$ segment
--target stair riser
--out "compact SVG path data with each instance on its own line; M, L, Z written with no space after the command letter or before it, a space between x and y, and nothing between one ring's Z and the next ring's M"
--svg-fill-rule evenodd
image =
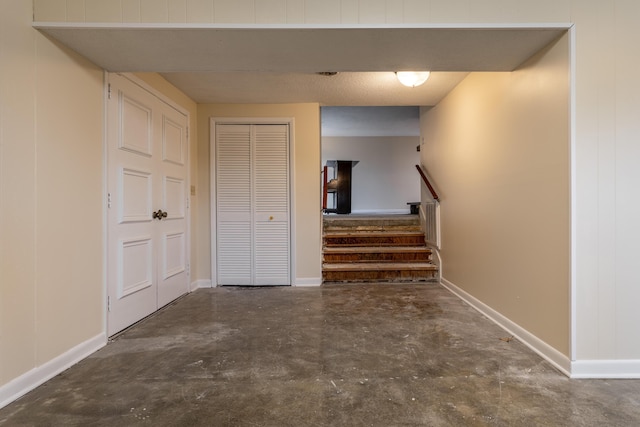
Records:
M325 246L421 246L425 245L425 240L423 235L416 235L414 236L360 236L338 237L328 236L324 238L324 242Z
M431 257L429 252L418 252L416 253L350 253L332 254L324 253L324 263L367 262L431 262Z
M391 271L361 271L323 272L323 280L326 282L372 282L383 281L398 282L429 281L437 281L438 271L421 271L399 270Z
M357 229L360 227L374 227L379 229L390 230L394 228L404 228L408 227L413 228L420 228L420 223L419 219L416 215L415 217L407 217L401 220L395 219L369 219L365 220L361 219L346 219L342 218L338 220L334 220L325 218L323 224L324 229L328 230L332 228L349 229Z

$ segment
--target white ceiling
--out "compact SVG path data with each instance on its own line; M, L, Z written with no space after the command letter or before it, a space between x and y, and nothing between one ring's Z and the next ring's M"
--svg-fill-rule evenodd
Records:
M36 27L105 69L114 72L158 72L198 103L277 103L316 102L329 106L371 106L434 105L471 71L511 71L562 34L566 29L559 27L529 28L363 28L262 27L163 25L60 24L34 23ZM401 70L431 70L432 75L426 84L418 88L404 88L396 80L392 72ZM324 71L340 72L332 77L315 74Z
M199 103L284 103L317 102L325 106L359 106L434 105L441 99L468 74L461 72L433 72L426 84L417 88L407 88L398 82L393 72L341 72L334 76L324 76L313 73L277 73L273 72L203 73L181 72L183 73L161 73L166 79Z

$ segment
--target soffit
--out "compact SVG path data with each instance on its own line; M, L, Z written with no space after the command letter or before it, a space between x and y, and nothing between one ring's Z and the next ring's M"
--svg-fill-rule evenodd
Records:
M530 28L396 28L382 27L372 28L248 27L152 25L68 24L34 23L36 27L106 70L113 72L158 72L198 103L257 103L318 102L324 105L434 105L471 71L511 71L562 34L567 29L558 27ZM433 75L424 87L413 89L404 88L395 81L392 72L401 70L431 70ZM324 71L340 72L337 76L327 77L315 74Z

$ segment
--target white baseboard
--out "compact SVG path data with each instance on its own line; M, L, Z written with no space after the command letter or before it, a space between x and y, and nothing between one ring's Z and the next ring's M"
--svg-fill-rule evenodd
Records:
M321 286L322 282L322 278L297 278L292 286L303 287L314 287ZM214 284L213 285L212 281L207 279L208 280L198 280L191 283L191 291L201 288L213 288L218 286Z
M383 209L379 210L352 210L351 213L356 214L364 215L362 214L373 215L389 215L406 214L410 214L410 209Z
M571 378L582 379L590 378L609 379L636 379L640 378L640 360L634 359L629 360L579 360L571 362Z
M211 280L207 279L200 279L202 280L197 280L191 283L190 287L190 291L192 292L200 288L209 288L214 287Z
M546 360L567 376L571 377L572 368L571 359L498 312L444 278L442 278L441 285L460 298L502 328L515 337L521 342Z
M1 408L12 402L80 361L106 345L107 339L106 334L102 333L78 345L57 357L39 366L12 380L8 383L0 387L0 408Z
M296 278L295 281L294 286L299 287L316 287L321 286L322 282L322 278Z

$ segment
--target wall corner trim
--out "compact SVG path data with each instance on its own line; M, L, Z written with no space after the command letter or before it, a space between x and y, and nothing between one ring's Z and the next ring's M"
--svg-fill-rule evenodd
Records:
M521 342L550 363L557 369L570 378L572 366L569 358L522 327L479 300L444 278L442 278L441 285L499 326L515 337Z
M106 345L107 338L105 333L101 333L79 344L71 349L40 366L34 368L4 385L0 387L0 409L19 398L80 361Z
M322 282L322 279L318 277L319 278L296 278L294 283L293 286L298 287L317 287L321 286Z
M571 362L571 379L640 379L640 359L614 360L609 359L607 360L577 360Z

